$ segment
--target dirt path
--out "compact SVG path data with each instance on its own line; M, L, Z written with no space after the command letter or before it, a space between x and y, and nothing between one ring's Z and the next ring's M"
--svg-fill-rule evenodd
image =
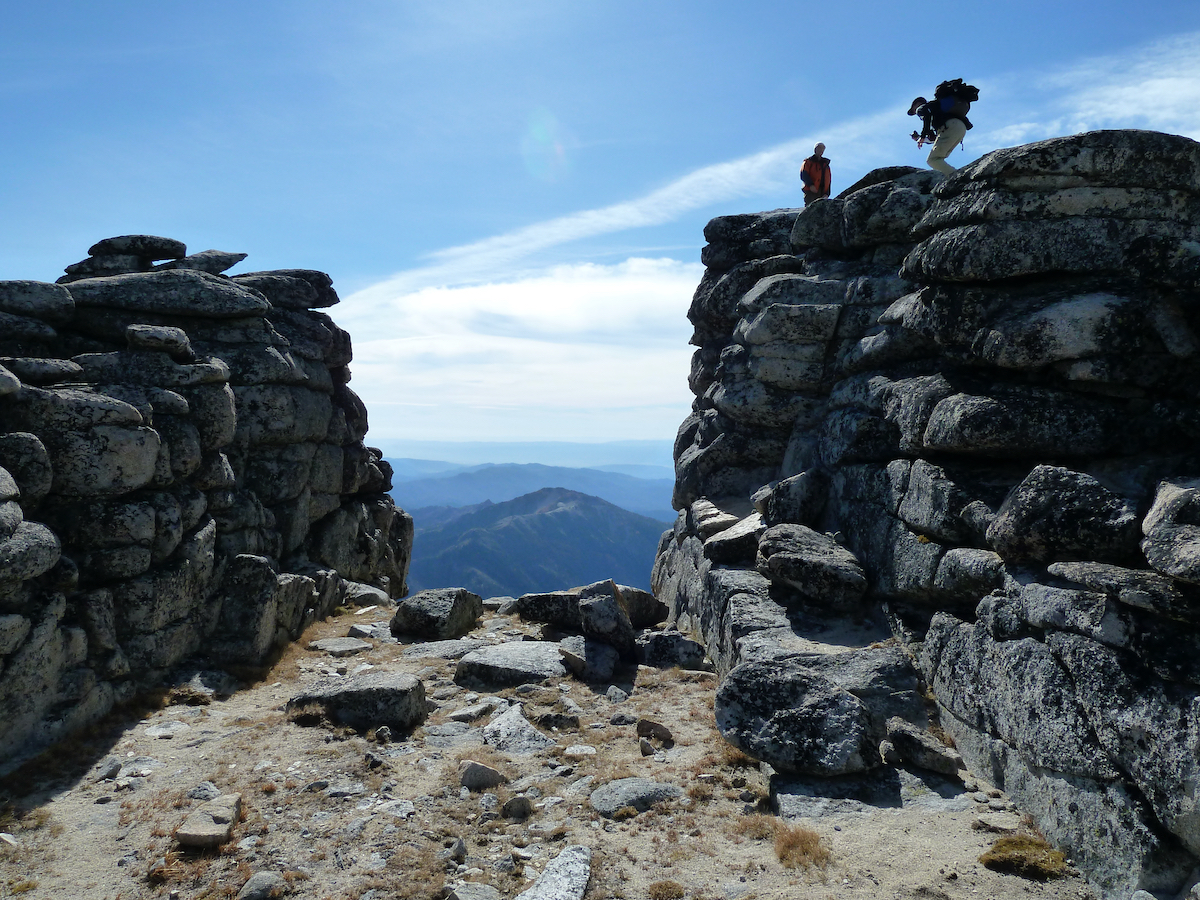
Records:
M413 656L415 648L377 639L367 651L340 660L305 648L312 639L345 635L352 624L387 623L389 610L373 609L317 623L260 682L205 705L170 703L63 746L3 784L8 810L0 828L0 898L215 898L236 896L254 872L274 872L293 897L433 900L463 881L492 885L502 898L517 896L566 845L594 848L588 898L739 900L798 898L920 898L942 900L1090 897L1089 888L1076 876L1041 883L987 870L976 861L997 835L974 827L981 814L1008 814L1005 798L927 785L916 773L903 774L903 806L828 805L819 816L792 820L820 836L818 848L806 847L802 831L760 811L769 808L767 780L751 761L720 740L712 717L713 675L641 667L615 682L630 695L623 703L606 697L607 685L589 686L573 680L481 694L454 685L455 660ZM353 672L364 665L418 675L437 709L411 737L387 743L329 726L304 727L288 720L282 706L300 687L328 674ZM483 718L462 722L462 709L490 699L520 703L526 717L541 724L558 746L529 756L505 755L482 743ZM181 851L170 835L202 801L205 781L217 792L242 794L243 815L221 851ZM683 797L629 818L604 819L587 804L591 789L628 775L645 777L681 787ZM501 771L509 781L494 790L471 793L458 784L461 759L476 759ZM538 627L489 612L471 637L497 641L536 637ZM669 728L674 743L642 749L633 724L612 724L647 717ZM533 813L524 821L502 815L503 803L520 794L532 800ZM776 843L795 854L790 868L777 855ZM804 866L825 848L829 862ZM196 699L194 692L180 691L174 700Z

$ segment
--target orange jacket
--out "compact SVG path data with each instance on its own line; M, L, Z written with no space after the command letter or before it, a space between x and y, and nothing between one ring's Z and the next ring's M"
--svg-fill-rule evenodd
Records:
M814 194L817 198L828 196L831 186L831 171L828 159L814 155L805 160L801 169L801 178L804 185L803 189L806 194Z

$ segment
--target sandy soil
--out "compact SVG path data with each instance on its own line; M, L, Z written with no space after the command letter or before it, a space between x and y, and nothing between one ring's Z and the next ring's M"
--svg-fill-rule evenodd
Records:
M1092 897L1078 875L1040 882L991 871L977 861L998 835L978 828L979 815L1012 810L1004 796L988 796L986 784L926 791L917 775L908 773L903 807L832 806L823 814L789 823L816 832L829 860L781 862L776 842L803 844L803 832L771 815L768 781L755 765L720 739L712 715L713 675L632 668L615 682L630 693L622 704L605 697L607 685L589 686L573 680L495 693L522 704L527 718L565 711L567 698L582 707L579 728L545 729L559 747L533 756L507 756L480 742L484 718L465 726L451 723L449 714L487 698L453 684L455 661L405 656L405 645L380 640L362 654L340 659L305 649L311 639L344 635L354 623L388 622L389 610L371 609L317 623L260 681L205 705L187 705L196 696L185 690L137 713L126 711L84 737L56 749L0 783L0 898L211 898L236 896L253 872L279 872L291 897L439 899L462 880L490 884L504 897L517 896L564 846L581 843L594 849L588 900L673 900L772 900L776 898L920 898L942 900ZM289 722L283 704L303 686L327 674L352 672L364 665L416 674L437 706L424 727L386 744L348 730ZM184 851L171 833L201 801L187 795L203 781L243 796L243 817L220 851ZM591 788L631 774L671 783L685 790L684 798L625 820L604 820L587 805ZM460 759L475 759L500 769L510 782L488 793L469 793L457 782ZM643 756L633 725L610 724L617 712L650 718L670 728L674 743ZM488 613L472 636L498 641L537 635L537 626ZM500 817L498 806L522 789L534 799L534 813L524 822Z

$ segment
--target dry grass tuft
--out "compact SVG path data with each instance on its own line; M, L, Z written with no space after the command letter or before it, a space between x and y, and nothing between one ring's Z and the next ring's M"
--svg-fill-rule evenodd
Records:
M685 894L685 890L682 885L677 882L669 880L661 880L650 884L647 889L649 900L681 900Z
M806 869L815 868L825 869L832 860L832 854L825 839L811 828L780 822L776 825L774 847L777 857L786 868Z
M1014 874L1033 879L1042 880L1066 876L1069 872L1064 855L1039 836L1018 834L1000 837L987 852L979 857L979 861L987 868L1000 872Z
M753 840L766 840L774 838L780 821L772 816L757 814L740 816L734 823L734 827L737 833Z
M368 890L386 891L388 897L397 900L442 900L444 893L445 872L442 864L431 847L405 844L400 846L389 860L384 871L370 878L362 885L363 891L354 893L354 898Z

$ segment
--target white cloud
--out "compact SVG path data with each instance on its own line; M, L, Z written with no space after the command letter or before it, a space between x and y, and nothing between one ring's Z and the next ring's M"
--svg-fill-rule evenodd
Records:
M673 221L688 212L744 198L795 196L796 169L818 139L834 148L838 172L855 172L903 161L920 165L925 153L914 151L906 136L914 120L905 117L908 97L881 110L738 159L703 167L638 198L571 214L430 255L428 263L346 297L336 318L356 335L355 387L372 411L372 432L387 437L494 440L669 438L685 414L691 399L686 386L690 328L684 316L702 267L669 260L630 259L616 266L581 264L538 270L526 262L548 248ZM962 162L999 147L1097 128L1151 128L1200 137L1200 34L1191 34L1137 49L1126 55L1085 61L1049 73L1011 75L979 83L983 94Z
M686 311L703 267L670 260L631 259L618 265L560 266L533 277L493 284L418 289L371 306L357 294L344 315L339 306L337 319L355 335L354 387L371 411L371 434L385 438L483 440L671 439L691 401L686 382L691 351Z

